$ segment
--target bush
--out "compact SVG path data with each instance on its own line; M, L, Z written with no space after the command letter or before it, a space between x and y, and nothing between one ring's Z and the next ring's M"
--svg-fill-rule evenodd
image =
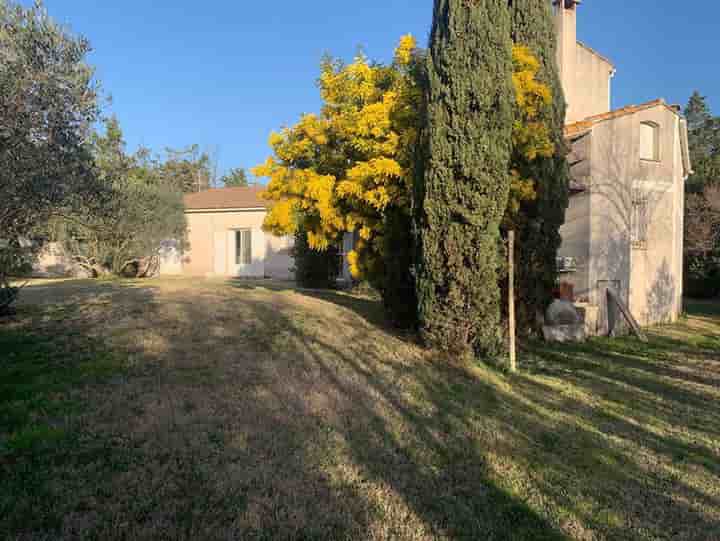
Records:
M720 293L720 255L686 255L684 274L684 285L685 295L692 298L705 299L716 298Z
M340 254L335 246L330 246L325 252L312 249L309 244L307 234L304 229L299 228L295 236L295 242L293 253L295 266L294 270L297 283L302 287L326 289L336 287L341 267Z
M4 315L8 313L12 310L12 305L16 301L19 294L19 288L10 286L0 286L0 316Z
M28 242L18 239L0 239L0 315L7 314L11 309L12 304L16 301L20 291L19 289L10 285L10 279L28 275L32 272L33 261L35 260L39 244Z

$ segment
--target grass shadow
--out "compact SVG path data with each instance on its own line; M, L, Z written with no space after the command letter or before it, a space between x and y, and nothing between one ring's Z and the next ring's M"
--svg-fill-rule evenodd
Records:
M0 487L0 500L9 516L21 517L41 495L64 514L59 523L36 522L32 533L15 523L11 536L120 539L430 539L550 540L573 539L712 539L718 530L717 445L720 422L706 403L717 398L712 351L657 332L645 348L629 340L595 341L583 346L532 345L525 353L527 372L509 376L481 366L449 365L385 329L380 303L341 292L303 291L285 283L240 280L101 285L70 284L64 293L68 303L42 303L12 332L43 331L48 342L36 351L26 342L12 348L29 350L27 362L53 356L58 335L94 344L87 353L108 351L125 361L123 378L83 390L87 405L80 416L86 429L77 449L82 465L48 467L23 491L16 487L15 504ZM5 471L32 470L32 462L4 463ZM36 299L62 297L61 291L44 291ZM707 334L720 327L712 317Z

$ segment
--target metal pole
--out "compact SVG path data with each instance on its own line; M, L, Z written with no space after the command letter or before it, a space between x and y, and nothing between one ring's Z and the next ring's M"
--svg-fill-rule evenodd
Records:
M508 271L508 279L509 283L508 292L509 335L510 341L510 369L512 373L517 372L516 342L515 301L515 292L514 294L515 284L514 254L515 248L515 231L509 231L508 238L508 256L509 260Z

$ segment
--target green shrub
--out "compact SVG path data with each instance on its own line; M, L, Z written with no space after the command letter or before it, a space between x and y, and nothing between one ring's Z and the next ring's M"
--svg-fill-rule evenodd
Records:
M687 297L702 299L716 298L720 293L720 255L690 255L686 255L684 273L684 292Z
M295 242L293 250L295 279L300 286L308 288L335 288L337 284L337 279L340 273L342 263L338 249L332 245L325 251L313 250L309 245L307 235L304 229L298 228L295 238Z

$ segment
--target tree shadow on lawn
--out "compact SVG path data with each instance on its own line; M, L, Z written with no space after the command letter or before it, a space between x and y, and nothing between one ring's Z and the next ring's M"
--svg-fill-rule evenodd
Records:
M443 434L430 434L435 427L394 392L392 381L372 384L373 371L389 361L379 351L356 364L337 348L346 340L364 340L357 327L377 338L378 332L353 312L337 308L339 315L347 319L337 338L325 319L329 306L313 298L320 311L312 312L281 296L270 299L263 293L229 297L203 290L200 297L187 299L188 292L169 295L148 287L141 298L120 283L100 287L96 296L89 289L73 290L70 301L78 310L60 322L47 313L64 314L70 305L44 305L43 332L63 328L83 343L103 343L120 357L146 342L150 323L164 336L163 349L143 349L142 366L129 367L124 382L103 384L88 392L87 412L77 421L78 451L60 450L59 471L46 470L46 479L35 479L48 506L31 522L9 520L5 525L30 538L54 531L59 538L94 537L109 539L225 539L229 538L282 539L561 539L565 538L526 505L488 480L482 458L466 436L460 437L461 447L454 448ZM414 367L402 358L386 364L386 377L414 379ZM6 511L17 518L36 501L31 490L19 495ZM393 425L398 422L414 434L414 441L402 441ZM8 467L14 476L32 465L21 461ZM133 328L111 314L134 314ZM408 347L391 337L387 348ZM36 317L17 330L35 328ZM118 337L118 326L127 334Z
M491 538L513 521L491 510L504 507L492 501L501 489L490 479L486 455L498 451L491 446L478 446L477 430L485 423L513 432L519 442L533 441L529 449L521 444L507 453L508 460L522 463L529 470L546 468L549 482L537 481L546 496L554 495L556 505L581 518L585 526L618 538L626 538L631 523L638 537L643 529L662 535L666 532L710 532L718 525L691 505L678 502L667 494L660 478L649 484L644 464L636 464L631 453L613 449L608 442L594 436L609 420L601 415L588 419L580 418L568 424L556 420L553 410L543 408L543 397L554 391L545 390L527 403L467 373L420 359L388 362L389 355L374 337L374 329L364 329L351 317L344 327L358 329L358 334L338 341L307 333L307 328L291 325L300 346L292 349L310 351L317 365L327 364L327 358L356 374L350 381L363 381L361 386L345 383L331 365L324 368L332 387L339 388L343 397L351 397L354 411L343 432L354 449L354 461L368 470L379 482L390 483L428 524L445 526L444 534L452 538L475 536ZM674 454L682 452L691 457L701 453L706 460L713 458L706 449L659 436L650 447ZM677 481L671 486L692 500L717 507L717 501ZM414 382L415 392L423 398L409 401L401 386L402 380ZM570 453L564 451L565 442L583 435L586 446L570 446ZM626 433L617 423L604 428L612 437ZM532 527L526 531L519 525L517 538L532 538ZM683 398L695 408L702 404L688 393ZM606 479L615 479L614 490L605 490ZM326 325L334 319L316 320L315 325ZM661 393L666 389L656 386L646 392ZM426 417L417 410L430 409L434 414ZM656 512L665 513L665 521L651 515ZM493 488L473 492L472 487L488 486ZM378 369L395 365L387 375ZM449 507L443 497L460 505Z
M266 280L262 281L250 279L232 279L227 282L233 287L249 290L260 289L266 289L270 291L291 292L328 302L352 311L379 329L392 333L396 336L405 338L409 340L414 340L414 336L409 333L392 328L388 323L382 304L378 299L368 295L359 295L343 290L300 288L293 282Z
M283 292L200 284L196 288L169 292L150 287L139 297L120 283L101 293L112 301L98 303L90 291L76 302L101 308L84 309L65 326L103 344L117 355L136 356L123 383L98 387L89 397L83 435L106 452L53 474L55 502L65 511L62 537L94 536L109 539L445 539L534 540L654 537L696 539L717 530L717 522L697 509L714 501L674 480L647 471L630 450L609 444L608 437L627 437L628 425L617 431L604 415L582 410L576 417L560 414L591 407L568 398L558 403L555 390L535 382L536 376L506 377L488 369L447 365L408 342L388 334L354 307L313 295L289 296ZM545 354L545 370L565 376L568 359ZM649 449L677 449L682 444L657 435ZM569 385L617 385L600 372L595 383L569 378ZM671 496L677 490L687 501Z
M673 540L689 533L693 539L711 532L720 533L720 524L669 493L665 478L649 483L644 466L597 435L603 420L595 416L566 420L557 417L552 388L530 391L520 378L511 378L507 383L514 387L520 383L518 391L503 392L503 385L490 385L486 379L474 377L462 369L424 364L413 368L412 380L419 382L423 399L432 405L433 415L425 416L404 401L396 383L402 376L383 378L362 363L367 357L330 348L335 356L364 377L366 385L377 392L401 417L406 430L382 430L382 420L376 423L380 437L368 441L363 430L350 430L348 435L354 443L355 457L383 481L389 481L382 457L391 449L417 466L425 462L417 450L423 450L436 458L423 469L414 469L410 475L389 476L398 491L434 524L446 524L451 538L493 538L494 528L515 530L519 539L533 539L537 533L531 521L526 524L500 501L495 501L497 490L484 488L490 463L496 468L506 460L531 472L529 482L542 492L542 499L554 502L544 510L560 521L565 513L566 529L583 539L590 529L614 539L639 537L642 531L651 531L660 536L671 531ZM720 502L676 480L670 486L691 501L717 508ZM714 460L707 449L686 445L672 439L655 438L654 445L663 450L683 450L688 454L703 452L708 460ZM363 418L378 419L376 403L343 388L356 404L365 403ZM443 500L460 503L452 516L444 515ZM513 436L501 435L502 443L493 442L492 426ZM611 428L612 436L622 435L616 422ZM401 471L402 461L392 466L391 471ZM374 363L383 364L379 356Z

